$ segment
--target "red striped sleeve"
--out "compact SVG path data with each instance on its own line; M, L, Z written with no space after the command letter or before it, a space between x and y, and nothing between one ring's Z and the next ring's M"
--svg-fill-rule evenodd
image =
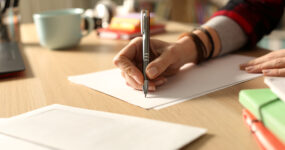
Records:
M215 13L212 17L219 16L226 16L230 18L240 25L243 30L248 37L249 41L248 41L250 45L255 45L264 35L268 34L275 28L276 28L280 21L283 14L284 5L284 1L282 0L231 0L225 6Z

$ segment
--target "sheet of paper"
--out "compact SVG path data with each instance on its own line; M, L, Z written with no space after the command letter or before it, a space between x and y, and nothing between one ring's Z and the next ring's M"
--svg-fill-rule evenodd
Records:
M3 136L0 132L0 148L4 150L51 150L51 149L31 143L21 139L17 139L17 138L4 135Z
M282 100L285 102L285 77L265 77L264 82L269 86L272 91L273 92Z
M10 145L19 144L26 146L26 147L31 146L29 150L37 149L37 147L41 147L42 149L63 150L71 150L118 149L131 150L135 149L142 150L153 150L162 149L167 150L180 148L204 134L207 130L205 129L170 123L123 115L110 113L77 108L60 105L51 105L13 118L3 124L0 124L0 149L2 149L10 143ZM4 145L1 141L1 138L5 140ZM3 135L9 138L2 138Z
M190 100L188 99L183 99L181 100L174 101L163 105L161 105L153 108L156 110L159 110L170 106L184 102ZM210 93L226 88L242 82L243 82L242 80L241 82L237 82L233 84L228 84L230 85L225 86L215 89L208 91L204 91L206 92L199 94L201 95L197 95L193 96L193 98L202 96L207 94Z
M125 80L121 76L120 70L116 69L76 76L69 77L68 79L72 82L83 85L95 90L105 93L109 95L120 99L127 102L141 107L147 109L158 107L162 107L170 104L192 99L226 87L240 83L260 76L259 74L249 74L243 71L239 70L239 65L253 59L252 57L243 56L237 55L230 55L211 60L198 66L193 65L188 66L176 75L172 77L168 78L168 82L164 85L157 88L157 91L153 92L149 92L147 98L145 98L143 92L135 90L129 87L125 84Z
M5 122L10 118L0 118L0 124L3 122Z

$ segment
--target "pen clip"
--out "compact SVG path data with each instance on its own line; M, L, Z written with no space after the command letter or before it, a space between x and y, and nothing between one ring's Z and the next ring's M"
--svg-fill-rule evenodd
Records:
M144 26L145 18L144 20L145 11L143 10L141 10L141 34L144 34Z

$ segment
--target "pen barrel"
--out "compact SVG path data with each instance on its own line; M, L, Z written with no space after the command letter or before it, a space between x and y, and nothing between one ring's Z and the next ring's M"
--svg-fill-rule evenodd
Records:
M149 61L149 46L150 48L149 43L149 38L147 38L147 37L143 35L143 40L144 38L143 43L143 64L144 78L146 79L147 77L145 72L147 65L148 67Z
M150 47L150 26L149 28L150 24L150 15L148 10L142 10L141 19L141 29L143 41L142 45L143 51L143 70L144 78L147 79L147 77L145 71L146 68L149 63Z

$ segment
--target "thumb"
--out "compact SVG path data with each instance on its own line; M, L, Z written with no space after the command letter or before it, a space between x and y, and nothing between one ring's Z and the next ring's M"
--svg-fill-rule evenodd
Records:
M160 75L171 65L173 61L173 57L169 51L165 51L165 52L160 55L160 56L155 59L147 66L146 71L147 76L151 79L154 79Z

